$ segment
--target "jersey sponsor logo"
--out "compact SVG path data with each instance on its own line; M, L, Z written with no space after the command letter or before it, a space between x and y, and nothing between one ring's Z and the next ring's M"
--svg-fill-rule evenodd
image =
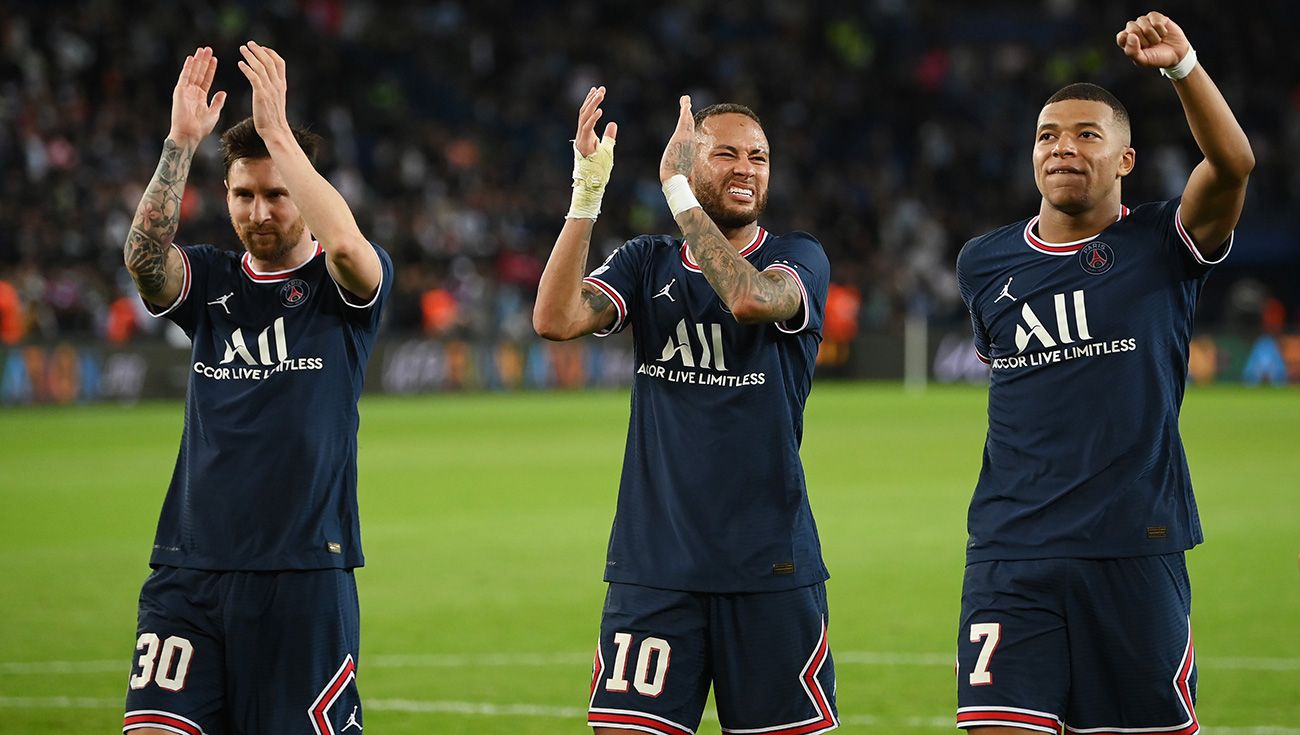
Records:
M722 325L718 323L694 324L692 329L684 318L677 323L674 333L670 334L656 363L680 363L680 368L674 365L658 364L641 364L636 373L677 383L727 387L765 384L765 373L750 373L743 375L730 374L723 346Z
M1084 246L1079 252L1079 263L1084 270L1093 275L1102 275L1113 267L1115 260L1114 252L1106 243L1099 241L1093 241Z
M324 359L319 357L290 357L284 317L278 317L270 326L260 331L255 341L250 343L244 335L242 328L236 328L228 340L223 340L224 354L217 366L210 366L201 361L194 363L193 369L195 373L217 380L244 379L260 380L276 373L300 371L316 371L324 369Z
M1027 301L1023 303L1020 313L1021 321L1016 324L1015 333L1016 352L1014 356L992 359L992 369L1011 369L1053 364L1084 357L1093 357L1137 350L1136 339L1127 338L1096 342L1090 333L1084 290L1053 294L1056 332L1050 331ZM1025 353L1035 342L1038 349Z
M309 291L308 285L303 279L295 278L284 283L279 290L279 294L282 304L290 308L294 308L306 302Z
M233 291L225 295L207 303L207 305L218 305L222 307L227 315L231 314L227 301L233 297Z
M722 340L721 324L715 323L706 325L696 323L694 331L699 341L700 350L698 368L712 368L720 372L727 372ZM675 335L670 335L657 362L668 362L676 356L680 358L683 365L687 367L697 367L696 359L686 320L682 319L677 323ZM706 338L706 327L709 334Z

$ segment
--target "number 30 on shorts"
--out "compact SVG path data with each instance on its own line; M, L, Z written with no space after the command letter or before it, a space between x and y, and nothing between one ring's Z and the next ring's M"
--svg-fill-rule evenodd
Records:
M641 643L638 652L635 671L631 686L640 694L656 698L662 693L669 666L671 649L669 644L665 639L654 637L646 637ZM630 633L619 632L614 634L613 639L617 649L611 677L605 682L605 690L612 692L626 692L630 689L626 673L629 653L633 644L633 637ZM654 666L653 676L651 670L652 662Z
M188 639L177 636L171 636L161 641L156 633L142 633L138 639L136 649L141 652L136 664L142 669L138 675L132 675L129 681L130 688L134 690L143 689L152 681L165 690L175 692L181 691L184 687L193 653L193 646Z
M1000 639L1001 633L1001 623L976 623L971 625L969 641L973 643L983 642L974 669L969 676L969 682L971 686L981 686L993 684L992 674L989 670L990 661Z

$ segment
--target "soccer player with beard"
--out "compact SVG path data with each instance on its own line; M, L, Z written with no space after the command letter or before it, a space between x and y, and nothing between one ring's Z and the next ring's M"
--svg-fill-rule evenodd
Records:
M644 234L625 243L584 279L590 239L612 165L617 126L609 122L600 141L594 134L606 89L591 89L578 114L572 205L542 277L533 316L536 332L551 340L610 335L632 324L636 360L626 452L604 577L609 584L594 663L588 721L598 734L633 730L670 735L688 735L698 726L711 683L723 730L808 735L837 728L834 673L827 642L826 571L812 514L799 455L805 406L821 332L830 266L819 243L806 233L772 234L757 224L767 199L771 148L755 113L738 104L713 105L692 116L689 97L681 97L678 124L660 163L660 180L683 238Z
M126 700L125 732L140 733L328 733L362 725L355 678L359 647L359 612L353 569L363 564L356 497L357 403L392 278L392 260L362 235L346 203L311 164L319 139L287 123L285 62L273 50L248 42L238 66L252 85L253 116L229 129L221 138L229 215L244 248L242 255L208 245L174 245L184 188L195 151L217 122L226 94L209 95L217 64L210 47L188 56L173 94L171 125L158 169L141 200L123 252L127 266L149 310L182 326L193 342L184 429L176 465L161 512L146 581L140 595L136 647Z
M1191 595L1184 553L1203 539L1178 425L1196 301L1209 271L1228 256L1254 160L1249 141L1177 23L1154 11L1127 23L1115 41L1133 62L1169 77L1204 159L1192 171L1180 198L1128 208L1122 204L1121 181L1135 169L1128 114L1115 96L1092 84L1071 84L1051 96L1039 113L1032 158L1041 200L1038 215L973 239L963 249L956 264L962 296L971 313L977 351L992 367L982 468L969 510L967 555L958 641L958 725L977 735L1013 735L1018 732L1196 734L1196 668L1190 619Z

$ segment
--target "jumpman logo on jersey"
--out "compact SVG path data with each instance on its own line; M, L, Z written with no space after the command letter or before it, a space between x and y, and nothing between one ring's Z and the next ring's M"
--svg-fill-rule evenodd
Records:
M652 299L662 296L667 296L671 302L675 302L675 300L669 292L671 288L675 283L675 277L670 282L663 287Z
M231 313L227 304L228 300L234 296L233 291L224 296L206 303L209 305L220 305L229 316Z
M352 711L343 727L341 728L340 732L346 731L349 728L355 726L359 732L363 731L362 725L358 722L356 718L358 707L354 706Z
M999 295L995 300L996 303L1005 297L1014 301L1018 299L1010 293L1009 290L1013 277L1009 277L1007 282L1003 287Z

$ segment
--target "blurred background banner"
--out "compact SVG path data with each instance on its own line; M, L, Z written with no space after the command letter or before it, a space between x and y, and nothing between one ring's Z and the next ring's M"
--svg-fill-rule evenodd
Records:
M620 123L617 165L592 247L592 266L637 233L676 231L654 177L682 92L693 94L696 109L721 100L746 103L761 115L772 145L771 201L762 223L772 231L806 230L822 241L832 265L821 376L980 380L953 272L956 254L967 239L1038 212L1030 161L1034 120L1043 101L1063 84L1083 79L1109 87L1130 109L1138 168L1123 184L1127 205L1176 196L1200 157L1169 82L1132 65L1113 44L1114 33L1147 5L1053 0L962 4L930 2L595 3L468 2L401 3L284 0L276 2L171 2L127 14L115 2L7 2L0 9L0 348L4 404L182 395L186 368L183 334L144 313L122 264L121 249L142 190L155 169L168 124L170 93L185 53L210 44L221 62L214 87L231 93L217 133L249 114L250 93L234 64L238 44L251 38L275 47L288 61L290 117L327 137L318 167L348 199L366 236L390 250L398 275L368 389L397 392L622 384L631 378L626 344L543 347L532 337L530 314L538 279L567 207L574 110L590 85L607 85L606 118ZM1208 279L1199 310L1192 371L1196 381L1296 382L1300 322L1300 167L1300 23L1288 2L1263 0L1226 10L1217 2L1189 0L1164 9L1183 26L1250 137L1258 161L1231 257ZM177 241L239 248L228 220L215 133L200 149L189 180Z

